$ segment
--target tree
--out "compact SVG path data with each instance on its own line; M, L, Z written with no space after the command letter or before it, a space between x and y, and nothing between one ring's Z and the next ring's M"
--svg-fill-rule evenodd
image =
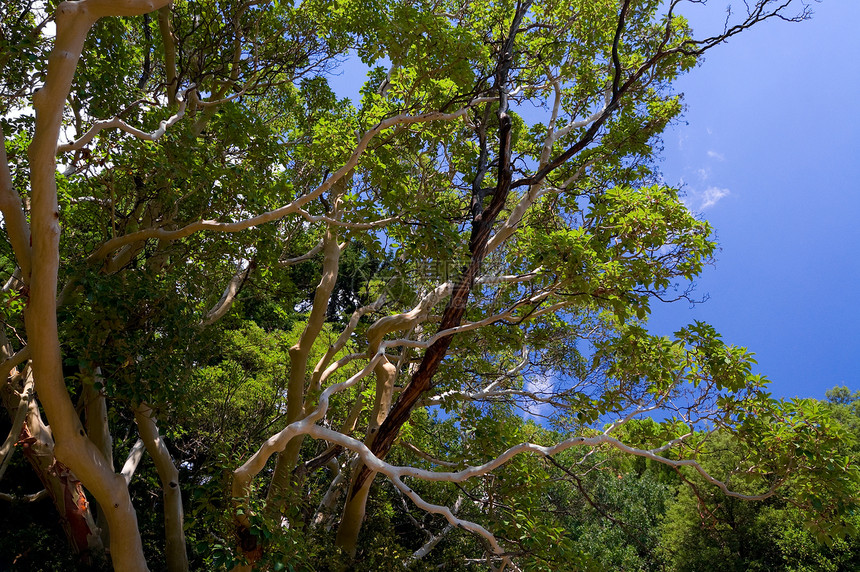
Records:
M477 536L464 545L494 566L511 566L535 552L493 532L517 526L480 510L504 498L527 499L509 480L497 487L493 475L523 476L528 454L562 463L566 451L610 448L696 474L723 494L746 500L770 498L787 482L820 522L851 508L844 498L855 476L853 462L833 462L834 436L804 404L777 402L765 392L766 379L751 373L752 354L724 344L711 327L696 323L678 331L674 339L651 336L644 327L651 302L689 297L685 285L709 262L716 246L709 226L692 214L653 168L660 132L683 111L671 80L694 67L705 52L767 18L803 20L809 13L788 1L758 0L716 34L697 40L677 10L683 0L519 2L276 1L174 2L151 0L12 1L3 5L0 200L8 243L5 254L4 402L13 421L7 445L22 443L65 522L75 551L95 560L106 546L115 569L144 570L147 566L129 486L143 448L153 460L163 491L166 567L188 569L180 475L189 462L158 433L157 418L180 441L183 435L261 436L242 463L233 464L226 520L208 530L234 535L220 545L218 563L244 569L279 565L340 506L335 543L355 557L376 474L386 477L390 494L446 519L449 526L416 549L409 562L422 558L455 526ZM335 97L327 79L356 56L372 68L359 105ZM740 449L738 466L713 475L700 463L716 430L734 432ZM214 395L206 380L227 391L218 431L183 424L182 416ZM111 424L130 428L133 420L141 440L117 474ZM539 411L557 433L521 431L521 409ZM232 399L231 374L253 378L258 397ZM292 339L283 378L262 363L280 351L279 339ZM666 420L622 433L633 421L658 410ZM533 537L558 538L537 520ZM200 486L214 481L200 472L190 464ZM249 423L254 402L265 422ZM752 483L732 489L738 474ZM467 498L451 498L454 482ZM418 439L418 426L436 435ZM428 409L442 418L428 424Z
M672 570L855 570L860 558L857 547L856 527L858 523L857 512L847 513L833 524L853 534L846 536L825 534L821 527L812 526L802 509L790 501L797 493L770 498L761 503L742 503L708 494L700 488L698 494L692 494L696 489L682 487L678 496L670 505L662 524L661 549ZM806 405L809 411L817 411L821 423L831 424L840 435L839 442L832 447L834 457L844 463L847 458L856 456L857 400L860 395L842 387L827 391L827 402L808 401ZM708 462L727 466L737 462L737 449L730 434L718 434L716 440L721 444ZM788 481L785 488L805 485Z

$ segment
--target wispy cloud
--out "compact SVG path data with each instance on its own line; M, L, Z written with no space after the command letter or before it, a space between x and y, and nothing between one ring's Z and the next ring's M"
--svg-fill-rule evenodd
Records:
M722 199L731 194L729 189L711 186L703 190L687 189L687 195L684 199L684 203L690 211L699 212L706 210L716 205Z
M526 376L523 387L524 391L532 393L539 397L544 398L548 397L554 393L554 380L552 376ZM550 404L528 398L524 398L522 404L525 410L524 417L534 419L540 421L545 417L551 414L553 408Z
M716 159L720 161L724 161L725 160L725 156L723 154L713 150L707 150L707 155L709 158Z

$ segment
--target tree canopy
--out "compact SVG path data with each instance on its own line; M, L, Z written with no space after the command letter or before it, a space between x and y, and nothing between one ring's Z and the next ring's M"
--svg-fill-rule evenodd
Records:
M691 563L679 554L720 539L704 557L736 567L824 559L815 538L848 562L858 480L855 460L856 395L835 389L830 402L773 399L748 350L728 344L705 322L680 326L673 337L654 336L646 327L652 304L693 299L692 282L717 251L712 229L659 173L660 135L684 110L672 81L696 67L707 51L766 19L804 20L808 9L789 0L749 1L717 34L697 36L680 13L685 0L350 1L8 0L0 8L0 200L6 241L2 241L2 397L10 422L0 472L9 502L35 502L47 495L77 562L87 567L261 570L447 566L452 569L646 569L662 562ZM337 97L332 78L359 60L371 68L357 102ZM768 533L782 535L778 550L733 560L737 544ZM45 493L24 485L34 470ZM812 548L799 557L793 538Z

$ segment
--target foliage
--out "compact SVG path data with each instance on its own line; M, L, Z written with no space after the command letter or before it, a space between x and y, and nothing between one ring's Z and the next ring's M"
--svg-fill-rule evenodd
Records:
M773 400L749 350L730 345L707 323L690 324L669 337L652 335L646 323L653 304L691 298L692 282L717 251L712 227L689 210L657 169L661 134L684 110L672 81L695 67L705 52L765 19L805 19L787 2L757 0L719 35L697 40L674 2L651 0L452 2L353 1L79 2L62 4L12 0L0 7L0 204L7 238L0 248L5 285L0 294L0 353L11 371L1 393L11 420L21 411L29 437L12 439L52 459L51 470L33 467L55 497L29 510L24 528L4 527L3 552L24 536L53 553L22 560L30 569L96 563L107 541L117 568L294 570L517 567L524 570L848 568L855 560L857 394L834 389L829 402ZM65 525L66 492L87 530L64 529L79 555L57 551L57 532L35 527L58 509ZM358 59L371 68L357 100L338 97L334 78ZM2 483L22 496L28 467L17 457ZM29 378L39 399L27 410ZM150 459L137 463L138 435Z

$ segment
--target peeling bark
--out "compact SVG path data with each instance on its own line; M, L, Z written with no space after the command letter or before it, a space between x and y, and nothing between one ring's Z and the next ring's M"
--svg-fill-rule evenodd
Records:
M0 389L0 397L14 423L3 449L3 462L0 468L0 480L14 451L12 445L21 446L23 454L45 488L43 492L52 499L71 547L84 563L104 558L104 545L100 535L101 531L94 518L89 504L76 478L65 468L54 461L54 441L49 427L45 425L33 396L34 381L31 368L27 366L20 372L7 370L0 375L8 376L8 380ZM4 332L0 329L0 357L6 358L5 363L12 358L7 358L12 349ZM15 355L27 353L26 348Z
M4 402L10 413L14 410L25 411L23 423L17 426L18 436L17 444L21 446L22 452L46 490L58 513L60 522L74 552L79 555L82 563L91 563L104 557L104 547L100 535L101 531L94 518L85 494L79 481L71 471L54 457L54 443L50 428L43 423L35 401L12 395L11 387L3 392ZM28 367L24 372L15 377L26 380L21 394L25 394L28 387L32 387L34 381Z

